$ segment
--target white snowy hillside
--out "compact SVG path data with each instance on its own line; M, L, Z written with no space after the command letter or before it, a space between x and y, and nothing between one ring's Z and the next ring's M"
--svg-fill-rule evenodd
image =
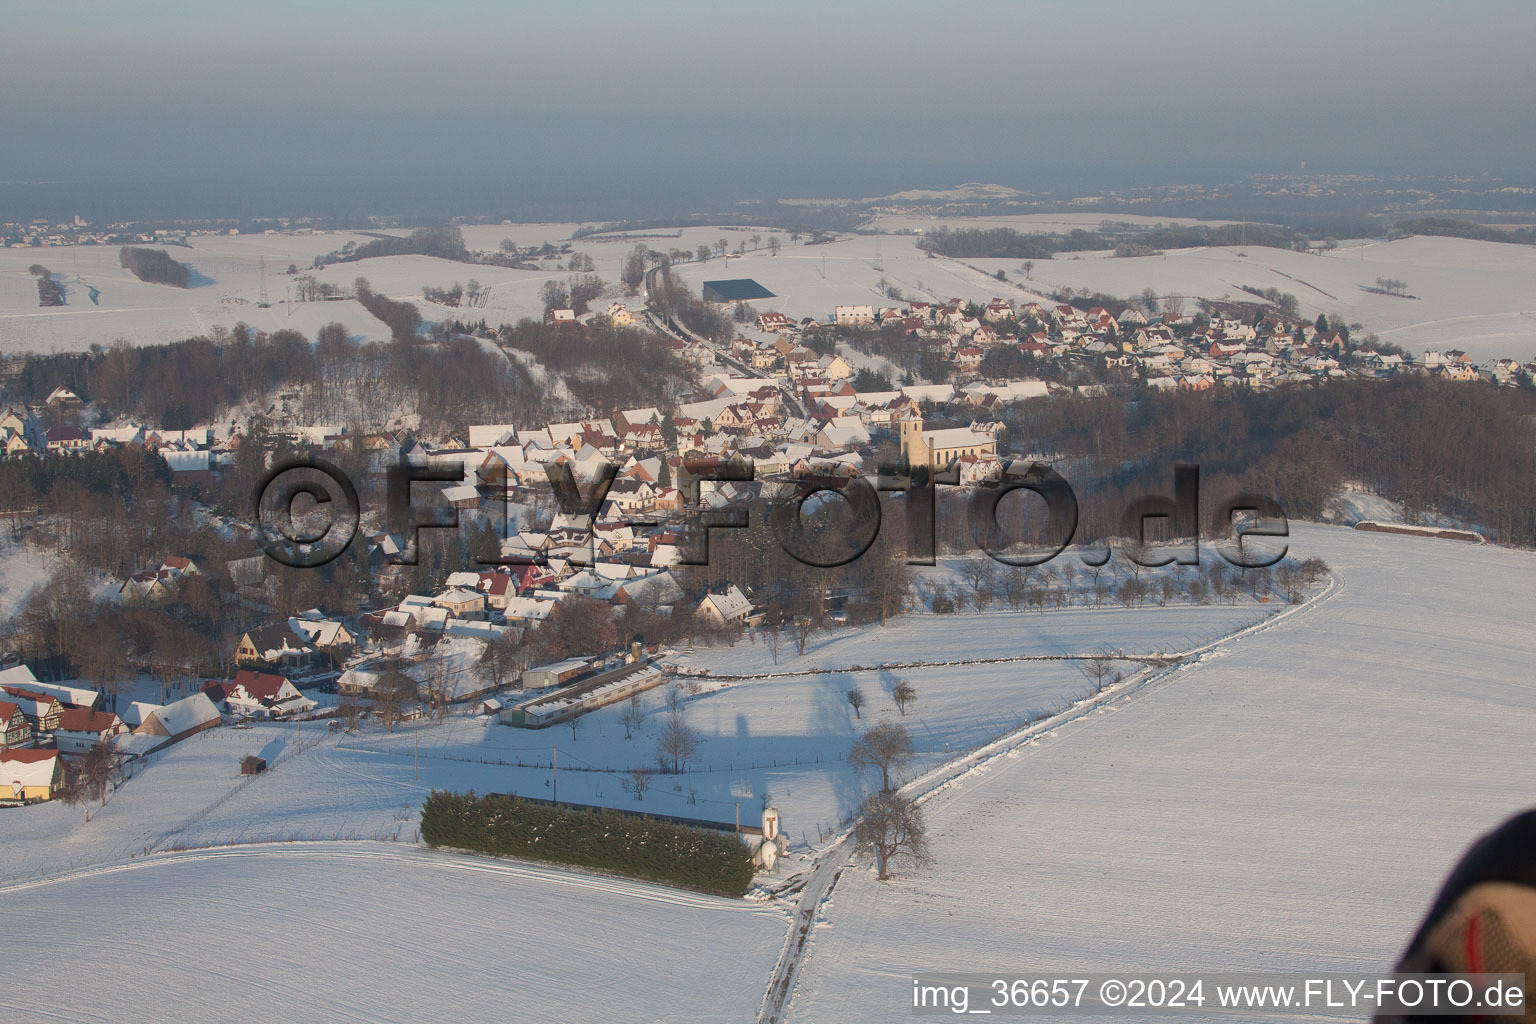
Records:
M845 872L821 914L787 1020L885 1021L910 1011L910 978L923 971L1100 971L1154 968L1211 971L1388 970L1449 869L1473 839L1536 801L1536 769L1527 753L1536 723L1536 689L1528 672L1534 637L1527 610L1536 598L1536 559L1529 553L1296 524L1293 544L1327 560L1339 580L1331 594L1093 713L1046 731L933 793L925 802L936 864L881 885L863 863Z
M262 846L174 855L118 869L0 891L0 924L10 936L25 936L31 955L52 964L90 963L65 985L6 985L0 1006L7 1020L98 1022L214 1021L333 1022L660 1020L697 1023L752 1019L762 996L767 970L783 939L783 914L758 905L551 869L366 844L332 843Z

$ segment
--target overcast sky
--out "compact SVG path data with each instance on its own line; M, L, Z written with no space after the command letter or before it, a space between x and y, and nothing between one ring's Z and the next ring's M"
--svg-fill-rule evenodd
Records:
M1536 168L1536 2L1504 2L1131 2L829 3L558 2L533 5L439 2L144 1L124 5L54 0L5 4L0 58L0 180L153 181L367 171L405 177L463 165L675 163L681 161L915 168L913 184L933 184L923 167L976 168L1073 164L1115 168L1152 164L1293 168L1520 173Z

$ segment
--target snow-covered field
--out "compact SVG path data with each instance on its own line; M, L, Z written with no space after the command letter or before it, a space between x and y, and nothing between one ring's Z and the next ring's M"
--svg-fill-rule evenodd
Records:
M571 275L551 261L540 271L517 270L416 256L385 257L310 269L315 259L353 242L365 244L371 236L350 232L192 237L187 246L157 246L194 270L193 287L181 289L142 282L118 265L119 246L67 246L36 248L0 248L0 352L82 350L121 338L138 345L172 342L243 322L259 330L295 329L312 338L327 322L343 322L355 338L387 340L388 329L353 300L288 303L295 282L287 267L347 290L362 276L377 293L416 301L427 322L452 317L495 324L542 315L541 289L547 280L566 281ZM462 230L470 250L494 250L508 237L521 246L564 243L580 224L511 224L470 226ZM619 278L622 261L637 242L620 234L574 240L573 249L593 258L595 272L610 285L602 303L622 297ZM699 247L725 236L732 248L756 234L766 239L768 230L710 227L643 234L646 244L662 250ZM447 289L472 279L487 287L487 295L480 306L455 308L424 301L423 287ZM28 268L34 264L46 266L65 284L66 306L40 309L35 281ZM724 277L725 262L712 260L707 265ZM260 307L264 274L268 308Z
M763 248L741 256L679 265L680 274L695 287L704 280L752 276L777 296L754 305L796 316L827 317L836 304L888 303L881 282L913 300L986 299L996 294L1023 302L1062 287L1129 296L1151 287L1161 295L1243 299L1242 285L1295 293L1305 316L1338 315L1414 352L1429 348L1461 348L1480 360L1506 355L1524 360L1536 357L1536 248L1450 238L1417 237L1388 242L1348 242L1333 252L1311 255L1261 247L1175 250L1161 256L1115 260L1106 253L1062 254L1055 260L1037 260L1027 281L1017 260L929 258L914 235L858 235L819 245L794 244L784 232L747 228L700 227L583 238L573 242L611 287L603 302L622 297L617 283L623 258L640 239L655 250L695 249L724 237L729 246L778 233L784 246L776 257ZM315 257L367 236L341 233L198 237L168 252L194 268L202 284L185 290L141 283L117 265L117 246L0 249L0 351L82 349L122 337L137 345L176 340L242 321L268 331L290 326L311 336L326 322L341 321L358 337L384 339L387 329L353 301L286 304L287 266L308 267ZM315 274L322 281L347 288L361 275L380 293L416 300L428 321L454 316L496 323L540 315L543 282L571 276L555 267L527 272L406 255L331 265ZM1098 226L1098 215L1044 215L954 220L883 219L883 231L952 225L1051 231ZM522 245L565 242L578 224L474 225L463 229L470 249L490 250L507 237ZM488 287L482 306L456 309L421 301L422 287L447 288L474 279ZM40 310L29 265L45 264L66 282L67 306ZM1404 280L1416 300L1368 293L1378 277ZM258 308L264 258L269 308ZM1007 283L990 277L998 269L1008 274Z
M785 916L773 908L551 869L371 844L332 843L266 846L165 856L109 871L0 891L0 931L25 941L40 963L75 966L67 983L6 985L0 992L0 1010L9 1021L66 1020L80 1022L234 1020L254 1022L595 1021L750 1021L761 1002L768 969L784 938Z
M1536 721L1526 609L1536 597L1533 554L1295 523L1295 553L1325 558L1338 578L1329 594L1201 655L1016 741L925 799L937 863L880 885L863 862L846 872L820 913L787 1019L877 1021L907 1013L913 972L1171 969L1212 971L1377 970L1391 964L1448 867L1476 836L1529 803L1536 776L1524 753ZM627 741L613 709L589 715L574 739L565 726L535 733L466 718L344 737L291 725L215 730L171 748L92 815L58 804L0 813L6 859L0 883L0 927L29 935L51 961L85 947L104 951L103 969L47 993L48 1007L80 1020L204 1017L261 989L275 1019L752 1019L786 932L783 912L547 869L426 853L413 846L416 807L432 787L544 792L547 770L499 761L539 761L559 743L561 797L628 801L605 768L649 760L659 695L651 694L652 722ZM684 714L706 737L695 805L660 779L644 806L719 817L770 792L794 838L851 807L868 785L834 760L860 725L897 714L887 693L898 676L920 692L906 719L928 768L1084 694L1088 683L1070 662L1035 662L850 672L850 664L1032 654L1105 647L1144 653L1229 634L1272 609L1243 605L908 616L891 628L820 635L802 659L782 650L776 667L762 645L695 650L690 665L730 674L824 671L705 683ZM39 1015L44 988L11 986L0 999L12 1019ZM248 752L273 759L269 774L242 782L235 765ZM186 983L198 950L240 948ZM851 684L871 698L857 720L843 696ZM198 846L294 839L301 842L175 852ZM726 756L760 765L721 767ZM277 979L270 963L296 965Z
M1451 864L1478 835L1532 803L1536 772L1525 753L1536 722L1536 687L1530 681L1531 634L1525 611L1536 597L1536 562L1529 553L1297 525L1294 542L1327 560L1341 581L1333 594L1102 710L1047 732L938 792L926 803L937 863L882 886L863 865L844 874L823 913L788 1020L883 1021L909 1011L913 972L1127 971L1134 968L1214 971L1385 970L1395 960Z
M753 303L754 310L776 310L797 319L808 317L827 319L836 305L851 304L900 305L881 290L881 283L899 290L904 300L946 301L954 297L984 301L994 295L1006 296L1016 301L1045 300L1039 293L994 280L986 273L968 266L964 262L932 257L916 248L916 236L860 235L816 245L784 247L777 257L766 251L703 264L682 264L676 272L697 291L702 280L753 278L776 296Z
M857 731L877 720L898 719L911 729L919 755L912 772L932 767L1085 696L1092 686L1073 661L1026 661L946 666L942 662L1112 651L1133 656L1190 649L1261 619L1275 608L1244 601L1228 605L909 615L880 626L816 634L801 657L786 637L776 666L765 643L698 649L675 659L690 670L759 678L707 683L686 703L685 720L705 738L700 754L684 777L659 777L643 801L646 810L721 821L752 820L769 793L796 845L817 846L858 804L871 781L849 770L842 760ZM332 734L320 726L267 723L203 733L158 754L91 816L58 803L31 807L2 817L7 853L0 880L46 876L62 868L97 865L178 847L278 839L383 838L413 841L420 803L433 788L548 796L556 783L563 800L636 807L619 783L631 767L654 765L665 695L653 690L643 700L648 718L627 740L618 706L584 715L574 735L566 725L535 731L502 726L482 716L456 715L442 721L405 723L390 734L366 722L361 734ZM274 765L268 774L250 779L238 776L238 761L257 753ZM918 688L917 701L901 716L889 693L901 679ZM902 670L845 671L852 666L930 664ZM846 697L856 687L868 701L857 716ZM1129 675L1139 664L1126 659L1114 667Z
M759 252L728 262L728 275L718 264L684 265L680 271L692 284L717 277L752 277L777 295L754 305L799 317L827 318L835 304L890 304L879 288L882 279L908 299L943 300L953 297L980 300L997 295L1022 303L1065 287L1129 297L1151 288L1161 295L1180 295L1192 309L1194 298L1251 300L1241 287L1276 288L1296 295L1304 316L1337 315L1417 354L1427 348L1460 348L1481 360L1504 356L1527 360L1536 357L1536 301L1531 294L1536 275L1536 247L1433 237L1347 244L1336 251L1311 255L1259 246L1176 250L1154 257L1114 258L1107 252L1064 253L1051 260L1036 260L1027 279L1018 260L929 258L913 236L854 236L830 244L783 249L778 257ZM979 227L1014 226L1024 230L1062 230L1082 224L1027 224L1014 217L974 221ZM1364 292L1380 278L1401 279L1416 300ZM1000 269L1008 276L1005 283L991 278Z
M1462 348L1479 361L1505 356L1527 361L1536 356L1536 247L1440 237L1415 237L1386 242L1346 242L1337 250L1312 255L1260 246L1174 250L1162 256L1112 258L1108 252L1060 254L1053 260L1037 260L1025 287L1052 290L1063 287L1129 297L1151 287L1159 294L1212 299L1252 299L1240 287L1274 288L1296 295L1301 313L1311 319L1320 312L1341 317L1417 355L1426 349ZM961 260L989 272L1002 269L1014 280L1022 277L1019 260ZM1366 292L1379 278L1402 279L1413 299Z

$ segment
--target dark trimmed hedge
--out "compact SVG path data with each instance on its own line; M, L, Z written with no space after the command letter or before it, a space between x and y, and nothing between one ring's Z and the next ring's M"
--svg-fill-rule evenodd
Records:
M755 874L746 848L736 835L649 818L547 805L505 796L433 792L422 808L421 838L430 846L453 848L499 856L520 857L601 870L698 891L738 897L746 892Z

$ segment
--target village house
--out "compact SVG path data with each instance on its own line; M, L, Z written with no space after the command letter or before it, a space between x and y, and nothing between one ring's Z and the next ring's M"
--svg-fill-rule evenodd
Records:
M317 649L330 659L333 665L342 662L356 646L356 636L341 623L324 618L318 611L312 610L289 620L289 626L292 631L303 636Z
M65 411L82 408L84 404L78 395L68 388L61 385L53 389L44 401L47 406Z
M60 424L49 428L45 434L46 449L52 453L63 453L79 451L89 447L90 441L82 430L78 427L66 424Z
M21 687L5 686L0 692L4 694L4 699L17 705L33 728L40 733L51 733L56 729L63 711L63 706L56 696L48 693L30 690Z
M12 748L30 746L32 742L32 731L30 723L19 705L13 701L0 700L0 748Z
M241 669L230 682L206 681L201 691L225 713L261 718L281 718L308 711L316 707L316 702L306 697L285 677Z
M152 752L222 724L222 718L217 707L206 693L198 692L173 703L146 711L142 722L134 731L134 735L150 737L149 749L140 752ZM163 742L154 742L155 738Z
M790 333L793 329L793 324L784 314L776 312L768 312L758 315L756 324L759 330L770 333L781 334Z
M57 750L47 749L7 749L0 752L0 792L17 801L45 801L53 799L64 786L64 774L62 761Z
M119 589L119 596L123 603L140 605L157 604L166 600L171 596L170 584L175 580L170 573L160 570L156 571L132 574L125 580Z
M702 621L715 629L744 622L751 613L751 603L736 585L732 584L722 592L707 594L699 603L697 613Z
M1014 318L1014 310L1010 302L1004 299L993 297L985 308L982 319L989 323L993 323Z
M81 754L110 741L114 737L128 732L128 727L115 713L71 707L63 710L58 727L54 734L55 744L59 752Z
M445 610L449 617L461 619L484 619L486 604L486 596L477 590L455 588L446 591L432 598L432 605Z
M327 657L303 633L295 631L288 621L260 626L243 634L235 649L234 661L241 667L268 667L293 670L309 667L324 661Z

